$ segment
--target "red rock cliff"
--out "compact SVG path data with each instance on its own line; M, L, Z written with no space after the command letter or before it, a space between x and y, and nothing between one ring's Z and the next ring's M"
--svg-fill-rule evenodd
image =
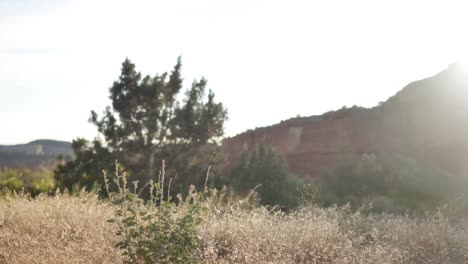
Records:
M368 136L370 134L362 130L366 127L366 117L369 117L368 109L358 108L345 109L318 116L291 119L275 125L248 131L234 137L224 140L223 144L223 148L228 160L228 168L237 163L245 147L250 149L257 144L264 144L273 146L286 162L289 170L291 172L304 177L316 177L325 169L334 164L339 157L344 153L362 153L370 151L373 149L372 137Z
M380 106L369 109L357 107L330 112L320 116L295 118L270 126L248 131L223 141L223 150L227 160L226 169L232 168L239 160L244 148L251 148L257 144L265 144L273 146L286 162L290 172L303 177L317 177L324 170L334 165L343 154L358 154L382 150L398 153L436 164L457 174L468 173L467 157L468 149L468 75L466 69L462 71L460 65L455 64L433 77L411 83L398 93Z

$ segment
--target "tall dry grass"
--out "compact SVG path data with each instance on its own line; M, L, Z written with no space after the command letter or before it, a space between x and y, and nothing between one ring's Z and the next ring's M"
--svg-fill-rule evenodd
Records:
M113 225L106 222L115 212L111 206L98 200L93 194L83 194L76 196L56 194L55 197L40 196L34 199L24 195L0 198L0 263L123 263L120 253L114 246L116 239Z
M347 208L330 208L326 209L310 206L289 214L268 211L264 208L258 208L250 211L234 209L227 213L218 215L211 214L200 228L200 233L202 238L201 259L206 263L422 263L468 263L468 225L466 219L452 222L439 212L423 218L412 218L408 216L385 215L365 215L358 212L352 212Z
M440 212L433 212L424 217L417 217L390 215L368 215L357 212L352 212L347 208L331 208L325 209L312 206L308 206L289 214L260 207L255 207L243 200L232 203L222 203L214 199L207 199L202 222L198 227L199 241L198 259L202 263L468 263L468 220L463 216L449 217ZM106 221L114 216L115 208L107 203L98 200L94 195L84 194L78 196L60 195L53 197L40 196L33 200L24 195L0 199L0 263L121 263L125 260L114 246L117 241L116 226Z

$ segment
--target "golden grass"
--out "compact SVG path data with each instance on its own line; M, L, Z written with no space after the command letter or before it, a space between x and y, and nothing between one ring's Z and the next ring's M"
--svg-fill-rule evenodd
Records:
M290 214L269 211L264 208L245 207L234 204L218 206L214 203L210 203L203 216L203 221L198 228L200 239L199 260L203 263L468 263L468 220L462 217L448 218L438 212L423 218L390 215L370 216L351 212L345 208L335 208L323 209L312 206L304 208ZM0 263L121 263L125 260L114 246L117 240L116 227L106 221L112 217L114 210L112 206L98 200L94 195L83 195L77 196L61 195L31 199L25 196L0 199Z
M122 263L122 259L117 249L112 246L116 243L114 228L107 220L112 216L114 209L108 205L100 202L93 196L88 194L77 197L66 195L58 195L54 197L47 197L41 196L35 199L31 199L25 196L20 196L5 198L0 201L0 263Z
M359 213L352 213L346 209L307 207L292 214L272 213L261 207L252 211L240 210L233 210L226 214L216 216L212 215L199 230L203 241L201 254L203 262L210 263L468 263L468 224L463 221L457 224L449 224L447 219L438 214L422 219L413 219L403 216L366 216Z

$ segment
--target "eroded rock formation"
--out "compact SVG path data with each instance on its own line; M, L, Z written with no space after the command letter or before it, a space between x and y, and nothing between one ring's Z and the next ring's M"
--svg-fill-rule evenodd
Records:
M458 174L467 173L468 133L467 125L468 117L468 76L465 66L455 64L433 77L411 83L386 102L371 109L356 107L329 112L320 116L293 118L275 125L247 131L223 141L223 149L226 156L226 169L232 168L238 161L244 149L253 147L258 144L265 144L273 146L286 162L290 172L303 177L317 177L325 170L331 167L344 155L383 151L390 151L407 155L429 162L433 162Z

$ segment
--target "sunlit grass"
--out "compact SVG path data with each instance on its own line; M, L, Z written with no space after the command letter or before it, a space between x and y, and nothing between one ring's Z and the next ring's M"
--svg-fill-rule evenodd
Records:
M254 206L246 200L224 203L215 197L206 200L202 223L198 226L199 246L196 257L203 263L468 263L468 221L464 215L449 216L441 212L433 212L424 217L412 217L401 215L366 215L359 212L352 212L346 207L325 209L310 205L289 214ZM52 197L39 196L35 199L20 195L0 199L0 263L121 263L125 260L114 246L118 239L115 225L106 221L115 214L115 207L97 199L94 195L82 194L77 196L59 195Z
M123 263L119 252L114 246L116 239L114 235L114 226L106 221L114 214L114 209L109 205L98 200L94 195L88 194L73 196L58 194L54 197L40 196L34 199L24 195L0 198L0 263Z

